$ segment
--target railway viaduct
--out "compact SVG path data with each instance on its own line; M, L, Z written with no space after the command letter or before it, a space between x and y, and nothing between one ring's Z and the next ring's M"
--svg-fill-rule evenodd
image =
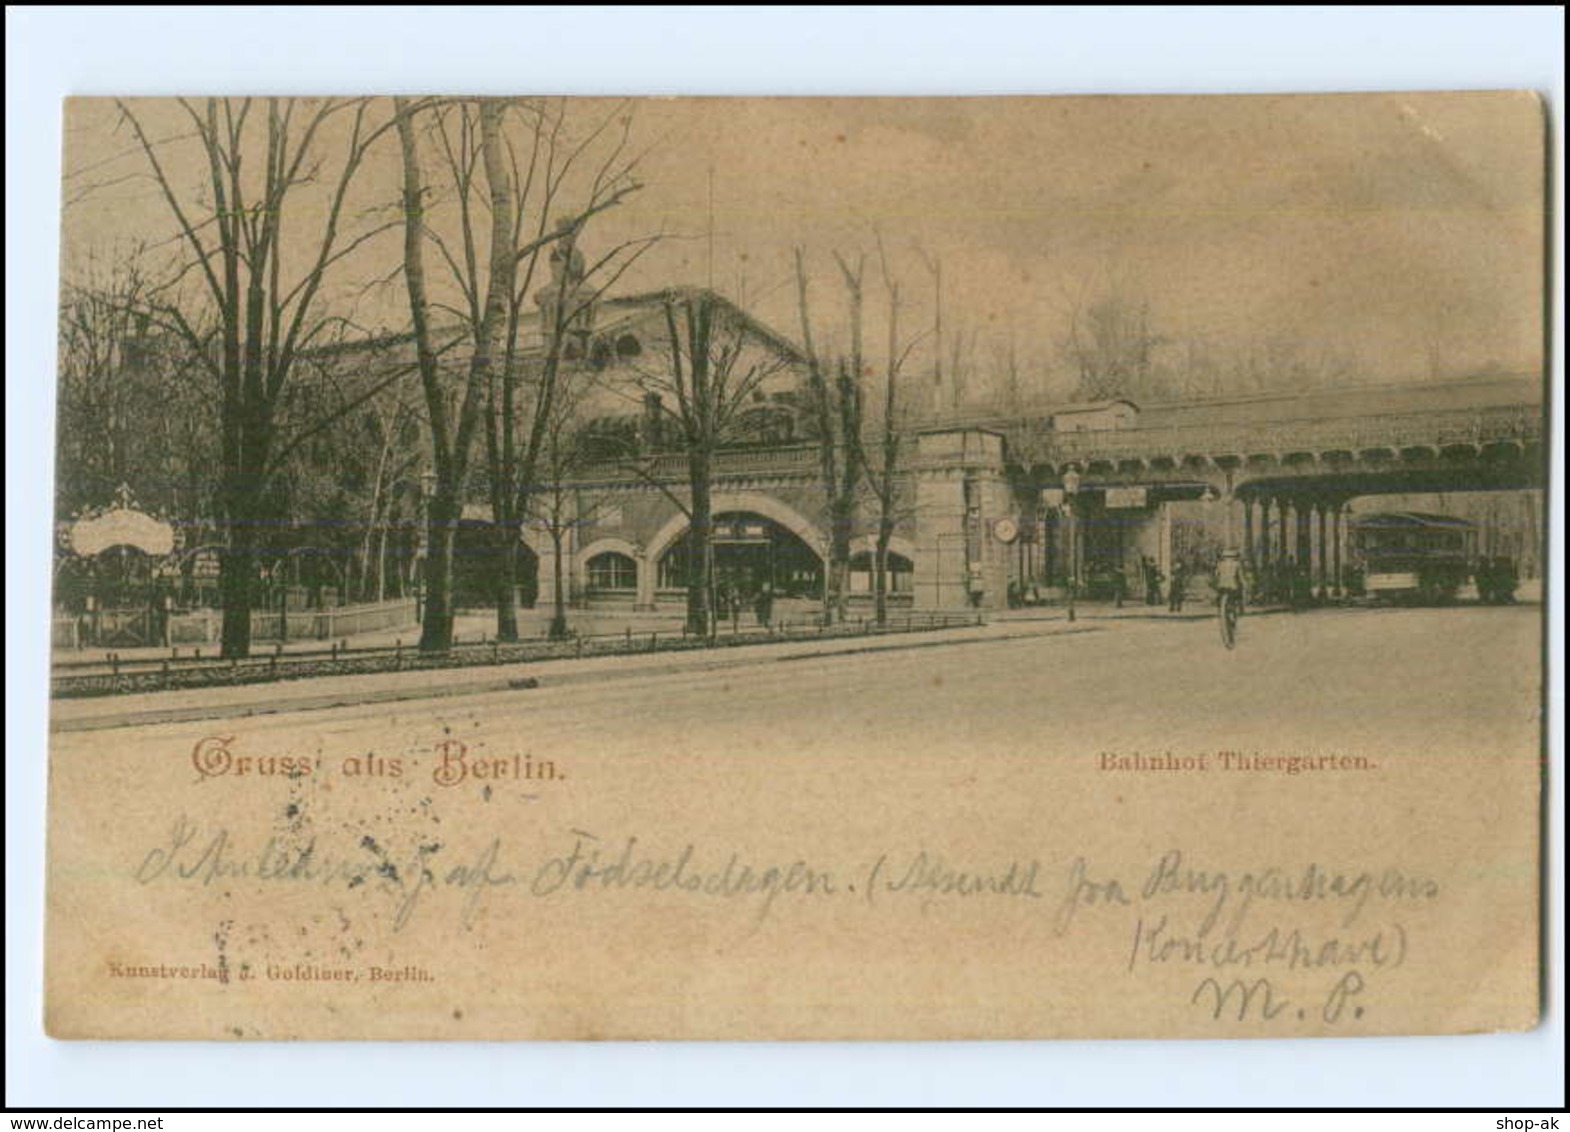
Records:
M1258 567L1288 561L1309 572L1316 590L1333 593L1341 584L1347 554L1347 504L1356 497L1382 494L1537 489L1545 484L1543 385L1537 377L1493 377L1441 383L1350 387L1133 406L1118 402L1117 412L1070 406L1008 416L931 417L911 428L901 475L899 523L892 545L896 601L926 609L1002 606L1012 589L1046 590L1148 559L1165 571L1175 557L1233 545ZM587 467L572 487L578 510L565 555L571 591L593 604L626 601L647 609L676 600L686 539L684 456L666 453L637 462L611 461ZM773 579L783 589L812 585L826 553L828 528L814 445L722 451L714 465L714 539L722 566ZM853 530L852 595L868 590L874 509L869 502ZM541 593L549 592L552 557L547 539L532 531L528 538L539 559Z

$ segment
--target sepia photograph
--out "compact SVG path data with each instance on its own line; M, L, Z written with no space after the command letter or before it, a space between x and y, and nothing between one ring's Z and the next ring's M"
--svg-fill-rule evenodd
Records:
M52 620L46 1024L66 1038L935 1038L1348 1036L1529 1028L1538 1020L1545 448L1545 120L1530 91L1410 94L1056 98L93 97L65 104Z

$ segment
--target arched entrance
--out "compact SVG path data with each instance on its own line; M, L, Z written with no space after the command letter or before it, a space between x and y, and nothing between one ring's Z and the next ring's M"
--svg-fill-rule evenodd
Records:
M817 550L780 521L752 511L727 510L714 515L710 532L714 553L716 588L733 588L747 601L768 583L777 597L821 598L823 585L823 559ZM693 532L689 529L673 541L658 559L657 589L671 596L686 589Z
M504 577L505 531L487 519L466 517L459 522L454 540L453 563L453 605L457 609L487 610L496 608ZM516 582L519 607L530 608L535 604L538 594L538 560L535 551L520 542Z

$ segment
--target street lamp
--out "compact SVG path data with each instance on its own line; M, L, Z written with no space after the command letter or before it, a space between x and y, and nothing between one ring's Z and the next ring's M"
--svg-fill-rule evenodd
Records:
M416 620L423 624L427 586L428 560L430 545L430 501L434 494L437 478L433 469L427 468L420 475L420 509L419 538L416 556L418 571L416 578Z
M1067 520L1068 587L1068 603L1067 610L1068 622L1076 621L1075 600L1079 583L1077 515L1077 497L1081 483L1081 478L1076 467L1071 465L1063 474L1064 507Z

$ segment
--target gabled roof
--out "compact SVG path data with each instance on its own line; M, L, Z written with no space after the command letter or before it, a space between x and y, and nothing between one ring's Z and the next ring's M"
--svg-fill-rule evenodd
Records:
M806 357L800 346L715 291L706 288L674 287L651 292L603 298L596 305L596 330L602 332L629 322L644 311L661 309L667 302L680 303L706 301L718 307L726 317L738 323L748 332L795 362L806 362Z
M731 321L793 362L805 362L805 355L798 345L717 292L704 288L677 287L644 293L603 297L594 303L594 331L596 336L613 333L659 312L666 302L684 303L705 300L713 304ZM363 337L313 345L303 354L318 357L413 344L414 336L411 330L386 331L382 330ZM526 317L520 321L519 352L524 357L541 356L546 348L536 318ZM465 337L466 331L454 320L431 324L432 339L439 345Z
M1139 410L1139 406L1134 402L1126 398L1115 398L1090 402L1077 402L1054 406L1043 407L1039 412L1054 416L1080 414L1107 410L1120 405Z

